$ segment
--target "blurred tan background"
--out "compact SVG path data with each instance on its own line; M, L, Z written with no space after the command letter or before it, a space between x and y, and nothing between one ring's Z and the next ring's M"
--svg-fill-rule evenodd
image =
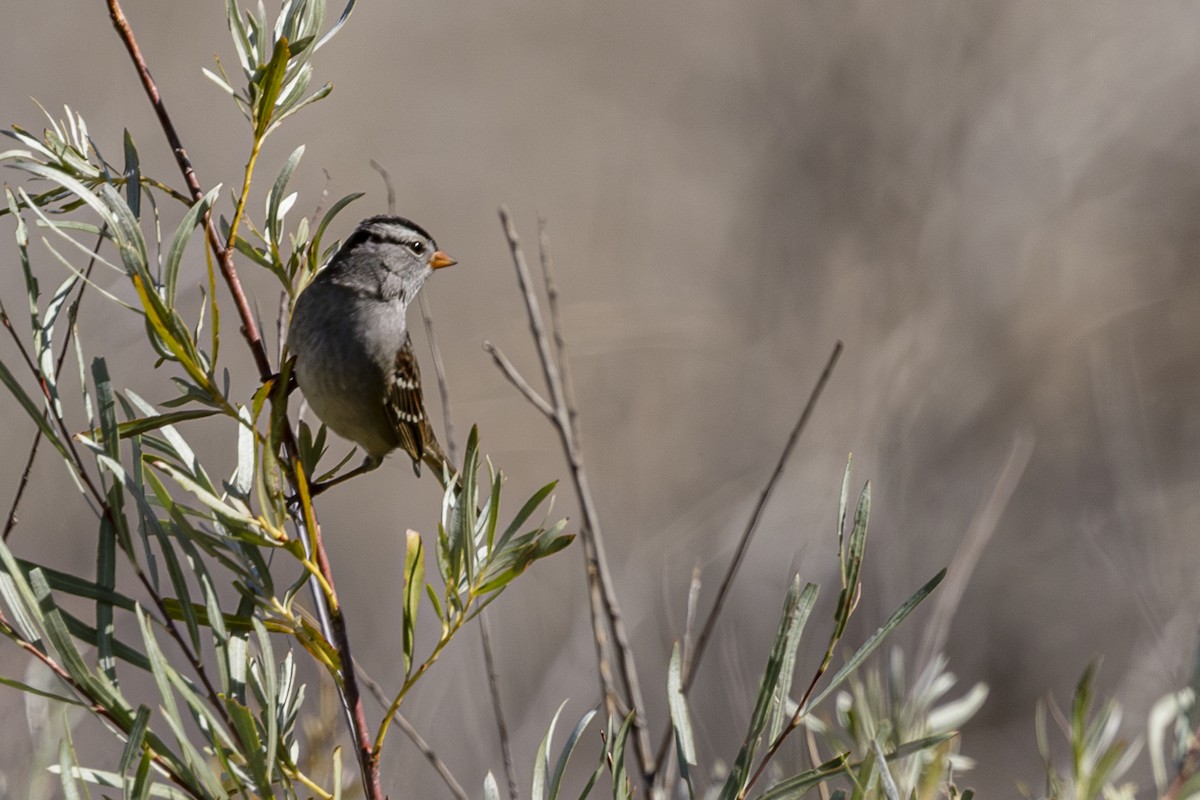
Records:
M1131 734L1141 730L1150 702L1186 681L1196 640L1200 376L1197 372L1200 232L1200 9L1193 3L879 2L457 2L396 4L363 0L344 32L317 56L317 82L332 80L335 92L269 139L254 209L291 149L305 142L294 217L352 191L368 191L332 231L343 237L357 218L385 210L384 192L368 158L392 170L401 213L422 223L460 263L427 286L447 364L459 444L478 422L486 451L509 476L510 511L537 485L567 475L554 434L493 368L480 341L496 341L533 380L539 373L495 207L506 202L531 247L539 214L548 219L579 399L584 449L657 732L664 721L665 662L682 626L687 583L695 564L703 569L706 608L751 506L835 340L847 350L769 510L693 694L703 756L734 755L791 571L823 585L826 606L834 600L834 517L845 454L855 452L855 482L872 479L875 502L856 642L949 559L994 486L1013 441L1031 435L1033 455L968 588L947 644L962 689L985 680L993 692L962 743L981 766L961 781L988 796L1014 796L1018 779L1040 785L1032 719L1035 700L1049 690L1063 703L1089 661L1103 655L1102 690L1121 699ZM64 102L83 113L107 158L119 162L121 128L133 131L147 173L181 184L153 117L100 1L7 3L0 55L0 122L41 130L35 98L57 114ZM597 698L580 553L575 547L535 569L492 609L500 673L524 786L539 739L562 698L574 720ZM323 499L322 518L359 658L387 686L397 677L403 530L435 527L437 489L398 460ZM126 2L126 10L204 185L236 186L246 155L246 129L228 99L199 72L218 54L233 68L221 2ZM501 770L476 633L465 634L404 709L474 795L487 769ZM95 524L48 454L33 477L69 500L26 504L13 546L28 557L88 564ZM151 372L140 329L110 324L94 298L82 315L87 355L107 354L116 379L157 402L172 396L164 374ZM394 796L444 797L445 788L409 744L394 734L390 765ZM32 430L5 396L0 502L8 503ZM224 347L243 399L255 388L229 313ZM15 257L6 249L0 291L10 308L24 302ZM278 290L244 268L266 319L278 308ZM20 696L0 693L5 731L26 728ZM0 749L0 769L19 772L29 752L14 743ZM907 624L896 641L913 651L928 611ZM815 616L803 672L819 657L824 632ZM24 661L4 647L0 667L19 674ZM565 483L557 510L577 516ZM189 263L192 286L203 274L198 249Z

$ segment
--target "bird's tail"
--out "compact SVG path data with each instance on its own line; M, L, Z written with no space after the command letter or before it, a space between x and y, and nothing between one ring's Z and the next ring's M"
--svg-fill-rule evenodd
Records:
M429 469L445 490L453 486L457 494L462 489L461 476L457 467L445 453L430 427L426 423L423 440L424 447L421 460ZM414 467L418 475L420 474L420 462L414 462Z

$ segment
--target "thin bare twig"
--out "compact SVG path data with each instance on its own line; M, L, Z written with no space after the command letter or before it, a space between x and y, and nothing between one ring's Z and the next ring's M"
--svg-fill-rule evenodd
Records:
M682 647L682 667L685 673L693 658L696 616L701 583L701 565L695 564L688 590L684 633Z
M80 697L86 698L86 707L92 712L104 718L117 729L128 734L132 726L129 719L119 717L103 703L98 701L89 687L76 681L65 668L49 655L30 642L25 640L15 629L4 614L0 610L0 632L45 666L61 681ZM147 732L143 749L170 780L186 791L190 788L172 761L165 756L166 748L156 745L156 738L152 732Z
M468 800L468 795L444 762L402 713L396 712L395 721L444 781L451 792L458 800ZM356 660L355 669L363 685L385 711L390 706L391 700L380 685L368 674Z
M371 738L355 673L346 625L337 597L331 569L321 536L320 528L317 524L312 531L316 562L329 591L328 601L315 587L313 592L324 634L333 640L341 661L345 707L366 796L371 800L384 800L378 764L372 755ZM112 22L129 55L170 146L194 203L205 197L202 187L118 0L106 0ZM273 370L265 345L237 273L233 258L235 243L232 233L228 241L223 243L210 210L204 214L204 227L210 248L217 258L223 278L237 308L243 335L249 347L261 380L265 382L273 376ZM285 424L282 436L289 463L293 469L298 462L298 454L294 435L289 425ZM297 514L292 517L299 530L304 528L303 522ZM302 533L300 538L307 548L308 537Z
M396 212L396 193L388 170L374 159L369 159L369 164L381 177L385 184L386 196L386 203L389 213L394 215Z
M68 429L67 425L54 400L47 381L33 361L7 315L0 306L0 323L9 334L35 380L47 404L47 417L57 427L59 438L67 452L73 470L85 491L85 499L89 493L96 506L92 508L98 515L106 519L114 532L119 528L107 493L92 479L76 446L75 438ZM161 617L158 621L178 645L204 687L208 698L225 724L233 731L233 722L226 705L222 702L205 669L202 660L171 619L164 602L140 564L131 559L131 565L137 578L153 602Z
M577 423L578 412L574 384L568 365L566 354L566 345L559 303L559 293L555 279L550 251L550 241L545 218L538 218L539 241L539 253L548 306L559 369L563 379L564 394L573 437L579 438Z
M76 323L81 302L96 261L96 256L105 236L108 224L103 224L84 272L80 287L68 309L68 324L62 347L55 364L55 381L59 378L76 329ZM20 478L17 490L13 498L0 539L7 542L18 521L18 510L28 485L32 469L44 434L40 426L36 431ZM48 419L48 412L44 412L43 417Z
M690 689L698 666L713 632L735 578L759 524L764 510L782 476L786 465L834 369L843 349L842 341L837 341L788 438L768 482L761 492L736 548L734 556L719 587L714 603L697 639L692 658L684 666L683 689L685 693ZM671 731L669 726L662 738L655 763L660 764L667 753L671 739Z
M730 564L719 588L711 610L698 636L690 671L684 675L683 687L685 692L690 688L697 668L712 634L733 582L760 522L764 511L781 477L801 434L805 428L818 400L829 380L843 349L843 342L837 341L788 438L772 473L767 483L761 492L736 548L734 557Z
M457 450L454 434L454 429L445 368L441 353L435 337L432 316L425 293L421 293L417 297L429 345L443 411L443 423L446 447L446 451L453 463L457 463Z
M483 349L491 355L494 361L506 377L536 409L548 418L551 423L556 423L557 419L554 410L546 400L539 395L535 389L531 386L499 348L486 339L483 344Z
M811 766L815 768L822 763L818 749L814 731L810 728L805 728L805 742ZM822 782L818 784L818 789L822 800L830 800L830 791L826 782Z
M494 655L491 640L490 623L485 610L479 615L479 627L489 691L497 726L498 737L500 742L506 779L511 800L518 800L519 794L515 764L511 746L511 740L503 707Z
M605 636L601 626L595 624L601 604L612 638L619 674L630 709L633 713L633 729L643 780L649 784L654 767L645 718L645 708L632 651L609 568L597 510L590 488L578 439L574 436L562 374L558 361L552 352L517 231L506 208L500 207L499 214L509 244L521 291L524 297L531 330L542 364L544 376L552 397L553 420L569 465L583 517L580 536L586 560L597 648L603 654ZM604 663L601 657L601 676L604 681ZM611 687L605 687L607 699L611 694ZM610 698L605 704L613 705Z

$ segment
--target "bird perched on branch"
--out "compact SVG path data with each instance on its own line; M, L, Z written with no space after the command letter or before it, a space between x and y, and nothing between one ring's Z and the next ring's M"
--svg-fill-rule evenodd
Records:
M417 224L398 216L376 216L363 220L326 266L301 293L294 306L286 343L296 359L294 375L311 409L331 430L361 446L368 456L361 467L315 488L318 492L355 475L377 468L389 452L400 447L409 455L418 476L423 461L441 479L444 466L453 471L432 430L425 412L421 379L406 320L407 309L433 271L457 263L437 247L433 238Z

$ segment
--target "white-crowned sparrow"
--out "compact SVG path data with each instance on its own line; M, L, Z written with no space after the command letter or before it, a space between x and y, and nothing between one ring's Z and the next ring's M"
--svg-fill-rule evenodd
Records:
M440 477L447 460L426 417L420 375L406 322L406 311L433 270L457 263L438 248L432 237L417 224L397 216L375 216L362 221L329 262L300 294L293 309L287 340L288 349L296 358L294 374L311 410L333 431L363 447L368 456L363 466L337 480L377 467L388 453L399 447L411 457L418 476L422 460Z

